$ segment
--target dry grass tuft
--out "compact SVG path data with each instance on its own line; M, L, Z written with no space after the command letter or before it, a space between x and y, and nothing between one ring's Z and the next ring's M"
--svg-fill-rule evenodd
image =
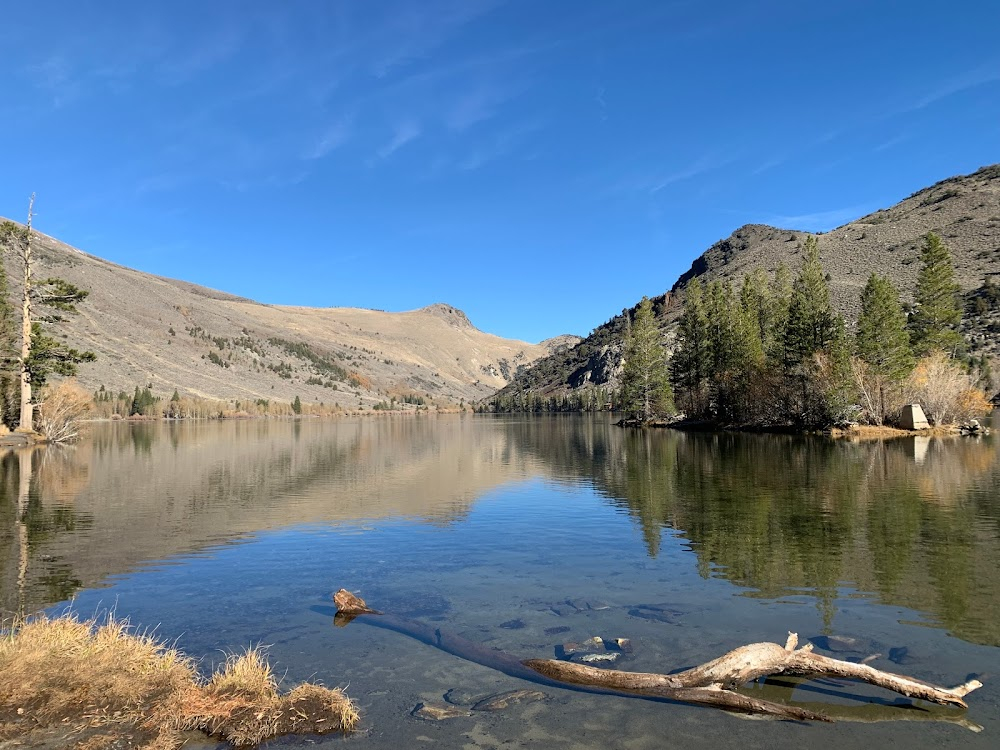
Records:
M278 735L293 733L315 734L352 729L360 717L344 692L306 683L281 696L271 668L260 648L231 656L220 670L204 681L192 660L149 635L132 632L125 621L110 618L101 623L65 616L58 618L38 617L0 632L0 739L64 731L67 747L90 750L122 745L150 750L172 750L181 744L182 731L197 730L224 739L236 746L252 746Z

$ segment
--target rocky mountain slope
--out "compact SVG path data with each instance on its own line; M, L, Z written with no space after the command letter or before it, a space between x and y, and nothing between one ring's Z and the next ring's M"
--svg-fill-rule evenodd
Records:
M939 233L952 252L957 277L967 304L962 327L973 352L985 352L995 359L1000 353L1000 294L995 285L1000 283L1000 164L982 168L971 175L949 178L917 192L892 207L883 209L817 236L823 264L827 272L833 305L851 322L856 319L861 291L872 271L889 277L907 300L912 298L919 266L918 251L926 232ZM746 225L706 250L666 293L652 300L669 344L681 309L685 286L697 276L707 283L715 279L730 280L737 288L744 276L757 267L771 273L783 261L794 274L802 263L801 246L810 233L761 225ZM616 387L625 321L624 312L595 329L577 346L542 359L500 392L506 394L529 390L545 395L564 394L589 384Z
M462 311L440 302L418 310L396 313L350 308L313 308L267 305L183 281L158 277L111 263L39 234L35 240L36 278L62 277L91 292L79 312L52 329L74 347L95 351L98 361L80 367L79 382L92 392L102 386L113 392L151 384L154 394L168 397L176 388L180 395L227 400L258 399L333 404L351 409L406 396L422 397L434 404L455 405L481 398L504 386L515 373L541 357L577 342L577 337L559 337L537 345L501 338L478 330ZM20 270L11 258L4 258L15 296Z

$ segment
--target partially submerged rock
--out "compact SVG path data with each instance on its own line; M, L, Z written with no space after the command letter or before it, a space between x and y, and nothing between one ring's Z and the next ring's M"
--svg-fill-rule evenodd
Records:
M613 651L608 653L595 653L585 654L578 657L579 661L586 664L607 664L615 662L621 654Z
M973 419L960 425L959 426L959 430L962 435L976 436L981 435L985 436L990 434L990 431L988 427L984 427L977 419Z
M867 656L884 651L883 647L874 640L843 635L824 635L810 638L810 642L820 649L834 653L849 654L860 656Z
M616 662L622 654L630 654L632 650L631 640L626 638L603 638L599 636L594 636L580 643L569 642L556 646L556 656L560 659L589 664L608 664Z
M448 690L443 697L445 701L453 705L462 706L470 706L481 699L482 693L478 692L474 692L460 687Z
M908 665L916 663L920 661L919 656L914 653L910 648L905 646L901 647L896 647L889 649L888 656L889 660L898 665Z
M418 704L411 713L418 718L431 721L437 721L472 715L471 711L482 712L499 712L515 706L545 700L548 696L541 691L525 689L507 691L482 697L477 696L461 688L451 688L444 696L445 703L426 702Z
M522 689L504 692L489 696L475 703L472 708L473 711L493 712L505 710L516 705L541 701L548 697L545 693L535 690Z
M422 702L417 704L411 713L412 716L427 721L441 721L450 719L471 716L470 710L458 706L447 703L429 702Z
M550 608L551 611L560 616L564 616L572 614L599 611L603 611L611 609L611 605L599 600L594 600L578 598L579 599L569 599L553 604Z
M668 624L675 624L684 613L672 608L666 604L641 604L629 609L628 614L633 617Z

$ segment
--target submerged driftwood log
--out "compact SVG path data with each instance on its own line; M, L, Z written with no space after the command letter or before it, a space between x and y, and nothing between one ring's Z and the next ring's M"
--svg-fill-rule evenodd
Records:
M791 632L784 646L774 643L757 643L740 647L704 664L673 674L638 673L599 668L552 659L534 659L524 660L421 623L370 609L362 599L341 588L333 597L338 609L335 624L343 626L360 616L369 615L366 623L402 633L452 654L515 677L541 684L587 691L678 701L721 708L725 710L792 720L833 721L831 717L816 711L745 695L735 691L740 686L766 676L833 677L863 681L909 697L965 709L964 696L983 685L975 678L953 688L944 688L913 678L876 669L868 665L843 661L813 653L811 643L799 648L797 635Z

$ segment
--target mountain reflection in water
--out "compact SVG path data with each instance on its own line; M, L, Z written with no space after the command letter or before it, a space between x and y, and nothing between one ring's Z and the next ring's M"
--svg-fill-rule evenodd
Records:
M636 540L652 558L659 554L664 528L676 530L687 542L703 578L725 578L753 597L809 596L825 614L845 586L883 603L917 609L932 623L972 643L1000 645L1000 471L996 438L914 438L861 442L777 435L705 434L617 429L604 416L484 417L469 415L348 421L264 421L152 424L98 424L78 447L10 450L0 458L0 603L4 614L35 610L153 562L293 525L354 523L401 518L446 525L464 519L478 498L497 487L537 477L559 484L590 486L637 524Z

